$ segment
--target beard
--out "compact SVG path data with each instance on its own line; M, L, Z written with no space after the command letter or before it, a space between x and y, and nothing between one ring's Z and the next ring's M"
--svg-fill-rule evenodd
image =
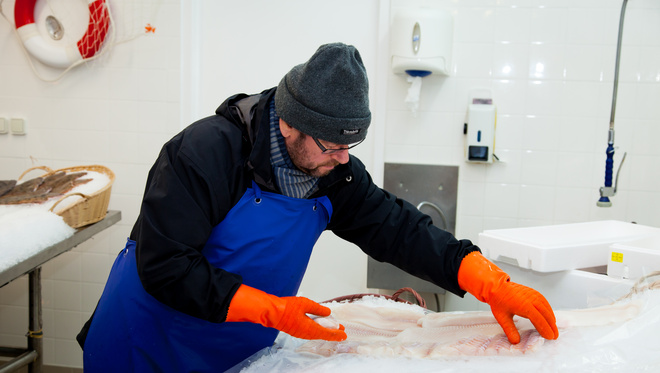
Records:
M294 139L290 146L287 145L287 150L292 163L300 170L306 174L315 177L321 177L326 176L340 163L336 160L331 158L326 163L316 164L308 160L313 157L308 151L304 143L307 135L300 133L298 137ZM321 169L324 167L331 167L326 169Z

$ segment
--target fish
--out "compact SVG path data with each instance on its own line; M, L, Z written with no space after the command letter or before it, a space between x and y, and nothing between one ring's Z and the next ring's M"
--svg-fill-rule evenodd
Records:
M0 199L0 204L8 204L19 203L23 199L27 199L34 195L41 194L37 192L44 180L42 177L37 177L26 181L15 186L9 191L4 194Z
M156 28L154 27L149 23L147 23L147 25L145 27L145 33L155 33Z
M16 184L16 180L0 180L0 197L12 190Z
M60 171L43 177L37 177L16 185L4 194L0 196L0 205L7 204L42 203L52 198L61 196L72 189L80 185L85 184L92 180L91 178L85 179L81 178L88 173L82 172L67 173L63 171Z
M259 351L232 369L231 373L258 373L265 372L300 373L363 372L396 373L412 371L423 373L458 372L476 373L543 372L569 372L573 373L646 371L655 373L660 366L657 339L660 328L660 280L652 282L650 278L660 276L660 270L639 279L627 296L617 298L620 289L610 293L598 293L594 301L615 300L610 305L572 310L554 309L560 333L558 340L544 340L526 318L514 317L522 338L519 344L511 345L492 315L490 311L434 312L414 304L405 304L380 296L355 294L320 303L331 309L331 316L314 320L327 327L338 328L340 323L346 327L348 338L341 342L313 341L293 337L285 333L280 333L274 344ZM378 333L369 333L373 328Z
M328 357L340 354L354 354L375 357L391 357L400 356L425 359L435 359L460 356L518 356L532 354L543 348L545 342L528 319L517 317L514 320L521 336L521 342L512 345L490 311L448 312L437 312L370 306L357 303L338 303L336 304L324 304L333 310L330 317L337 324L344 324L347 340L339 342L314 340L305 343L296 348L297 353L318 355ZM580 310L554 311L560 331L575 327L600 326L629 320L638 315L641 309L641 302L628 302L619 304Z

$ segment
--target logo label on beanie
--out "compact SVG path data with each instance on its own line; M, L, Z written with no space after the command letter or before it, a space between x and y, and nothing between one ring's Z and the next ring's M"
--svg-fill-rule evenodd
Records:
M359 129L342 129L341 132L342 135L355 135L359 133L360 133L361 130Z

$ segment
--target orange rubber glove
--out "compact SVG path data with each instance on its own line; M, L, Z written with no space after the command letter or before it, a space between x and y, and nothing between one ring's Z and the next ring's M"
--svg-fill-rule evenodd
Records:
M458 282L460 287L474 296L479 300L490 305L492 313L505 332L510 343L515 344L520 343L520 335L513 321L513 316L518 315L529 319L543 338L550 339L558 339L558 332L555 315L551 307L543 295L532 289L522 285L510 282L510 277L498 267L484 257L476 250L467 255L462 261L458 273Z
M325 317L330 315L330 309L304 297L278 297L249 286L241 285L230 303L226 322L250 322L277 329L297 338L308 339L321 339L331 341L344 341L347 337L342 324L338 329L330 329L323 327L306 315L310 314Z

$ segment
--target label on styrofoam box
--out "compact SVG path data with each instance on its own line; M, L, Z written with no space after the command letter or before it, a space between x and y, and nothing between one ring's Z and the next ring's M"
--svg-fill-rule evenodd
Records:
M654 271L660 270L660 234L657 235L623 243L619 243L611 245L611 257L607 267L607 273L609 277L631 279L635 280Z
M612 252L611 257L611 261L614 262L623 263L623 254L618 252Z

